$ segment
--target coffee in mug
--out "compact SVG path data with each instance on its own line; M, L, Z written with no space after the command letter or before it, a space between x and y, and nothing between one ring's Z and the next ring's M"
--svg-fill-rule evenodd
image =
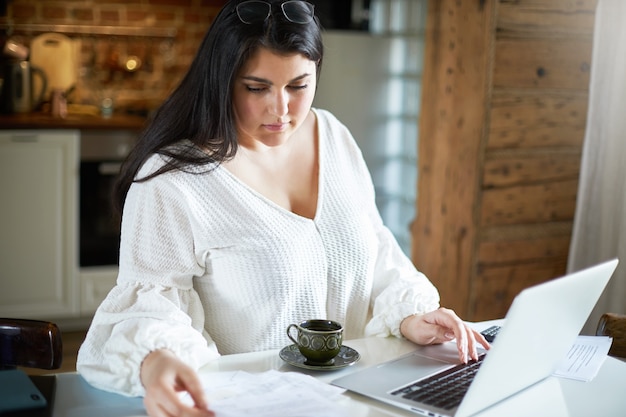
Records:
M298 324L290 324L287 328L287 335L290 340L294 342L303 356L307 359L307 363L321 365L331 364L340 351L342 345L343 333L343 326L339 323L335 321L322 319L311 319L303 321ZM293 328L297 329L297 334L295 339L291 333Z

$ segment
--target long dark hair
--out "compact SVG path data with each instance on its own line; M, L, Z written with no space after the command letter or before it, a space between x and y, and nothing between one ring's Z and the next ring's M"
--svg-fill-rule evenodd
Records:
M236 12L236 6L243 0L231 0L222 8L209 28L188 71L178 86L156 111L139 137L138 142L124 163L114 189L114 206L118 214L122 212L127 193L132 183L144 181L174 169L182 170L190 166L214 166L233 157L237 151L237 136L233 113L232 92L235 78L249 58L261 47L283 54L300 53L317 63L317 76L319 80L323 54L321 27L317 18L307 24L292 23L283 16L280 5L285 0L267 0L271 5L271 17L262 23L248 24L241 22ZM158 170L142 178L136 178L141 167L149 157L156 153L164 155L167 163ZM180 143L186 139L196 146L171 146ZM198 152L201 147L206 152Z

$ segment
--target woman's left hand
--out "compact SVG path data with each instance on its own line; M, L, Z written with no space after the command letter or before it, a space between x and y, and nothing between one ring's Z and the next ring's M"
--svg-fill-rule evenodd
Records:
M440 309L421 315L414 315L406 317L401 323L400 330L403 336L409 340L417 344L424 345L437 344L446 342L456 339L457 347L459 354L459 358L463 363L467 363L469 359L478 360L477 348L478 344L482 345L485 349L489 349L490 345L479 332L471 328L457 316L455 312L446 308L438 308Z

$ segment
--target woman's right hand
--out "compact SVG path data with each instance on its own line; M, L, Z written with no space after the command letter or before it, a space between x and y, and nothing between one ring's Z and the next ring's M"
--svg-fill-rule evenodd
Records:
M149 417L215 417L214 413L208 409L208 404L205 398L202 385L195 371L184 363L169 350L162 349L153 351L146 356L141 366L140 378L145 390L144 404ZM187 405L181 400L180 393L187 391L196 405L192 406Z

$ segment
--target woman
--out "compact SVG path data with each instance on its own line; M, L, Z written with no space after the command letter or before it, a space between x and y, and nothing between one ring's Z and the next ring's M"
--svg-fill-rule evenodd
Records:
M439 308L439 295L428 279L416 270L382 222L375 205L373 185L360 152L348 130L328 112L311 108L323 58L320 27L312 5L303 1L234 1L230 1L215 18L185 78L155 115L123 169L116 192L119 209L123 207L119 276L117 284L99 308L78 357L77 369L93 386L130 395L143 395L147 411L152 416L211 415L195 371L218 355L284 347L289 341L286 336L287 325L308 318L328 318L344 323L346 340L367 335L401 336L420 344L440 343L456 338L461 361L477 357L476 345L489 346L482 336L466 326L452 311ZM177 396L187 390L196 403L194 408L185 407Z

